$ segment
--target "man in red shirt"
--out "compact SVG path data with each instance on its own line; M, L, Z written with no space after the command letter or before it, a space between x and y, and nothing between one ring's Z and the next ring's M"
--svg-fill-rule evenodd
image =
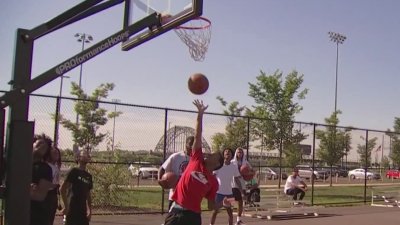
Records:
M212 172L222 166L223 162L223 157L219 152L210 154L204 158L202 151L202 125L203 115L208 106L205 106L202 101L196 100L192 103L197 107L198 111L195 133L195 138L192 149L191 157L186 169L179 180L174 193L172 197L173 203L165 220L165 225L185 225L189 224L194 225L201 225L201 202L204 197L208 199L208 209L214 209L216 193L218 189L218 183Z

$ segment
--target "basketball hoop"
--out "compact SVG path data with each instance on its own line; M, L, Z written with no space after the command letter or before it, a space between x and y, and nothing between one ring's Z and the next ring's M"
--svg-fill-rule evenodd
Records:
M205 59L205 55L208 49L211 37L211 21L203 17L199 17L189 21L186 25L176 27L174 30L183 42L189 47L189 51L192 58L196 61L202 61Z

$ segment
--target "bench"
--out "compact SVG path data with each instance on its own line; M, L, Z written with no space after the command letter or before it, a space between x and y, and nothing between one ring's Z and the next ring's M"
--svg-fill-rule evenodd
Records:
M317 209L318 207L310 205L307 201L294 201L291 196L284 194L282 190L276 189L261 189L261 195L260 202L254 206L245 206L244 211L245 216L257 217L258 218L271 220L271 219L287 216L297 215L301 214L303 216L318 216L318 212Z
M399 207L400 209L400 194L399 187L397 186L372 186L371 189L371 206L386 207Z

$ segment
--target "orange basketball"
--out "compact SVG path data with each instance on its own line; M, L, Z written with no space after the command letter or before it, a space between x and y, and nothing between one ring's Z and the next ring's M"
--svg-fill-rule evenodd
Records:
M242 165L240 169L240 173L242 177L245 181L249 181L254 177L255 173L251 168L251 167L246 164L244 165Z
M189 89L193 94L200 95L204 93L208 90L209 84L209 82L206 76L200 73L196 73L191 76L190 77L188 81L188 87Z
M172 172L166 172L166 174L165 172L159 181L158 180L159 185L165 189L167 189L174 188L176 185L178 180L178 176Z

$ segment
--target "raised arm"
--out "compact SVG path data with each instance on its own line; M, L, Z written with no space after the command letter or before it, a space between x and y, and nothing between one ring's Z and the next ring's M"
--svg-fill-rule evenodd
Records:
M203 115L205 111L208 107L208 105L206 106L204 105L202 100L196 100L192 103L197 107L198 111L198 113L197 118L195 132L195 137L193 145L193 150L202 150L202 125Z

